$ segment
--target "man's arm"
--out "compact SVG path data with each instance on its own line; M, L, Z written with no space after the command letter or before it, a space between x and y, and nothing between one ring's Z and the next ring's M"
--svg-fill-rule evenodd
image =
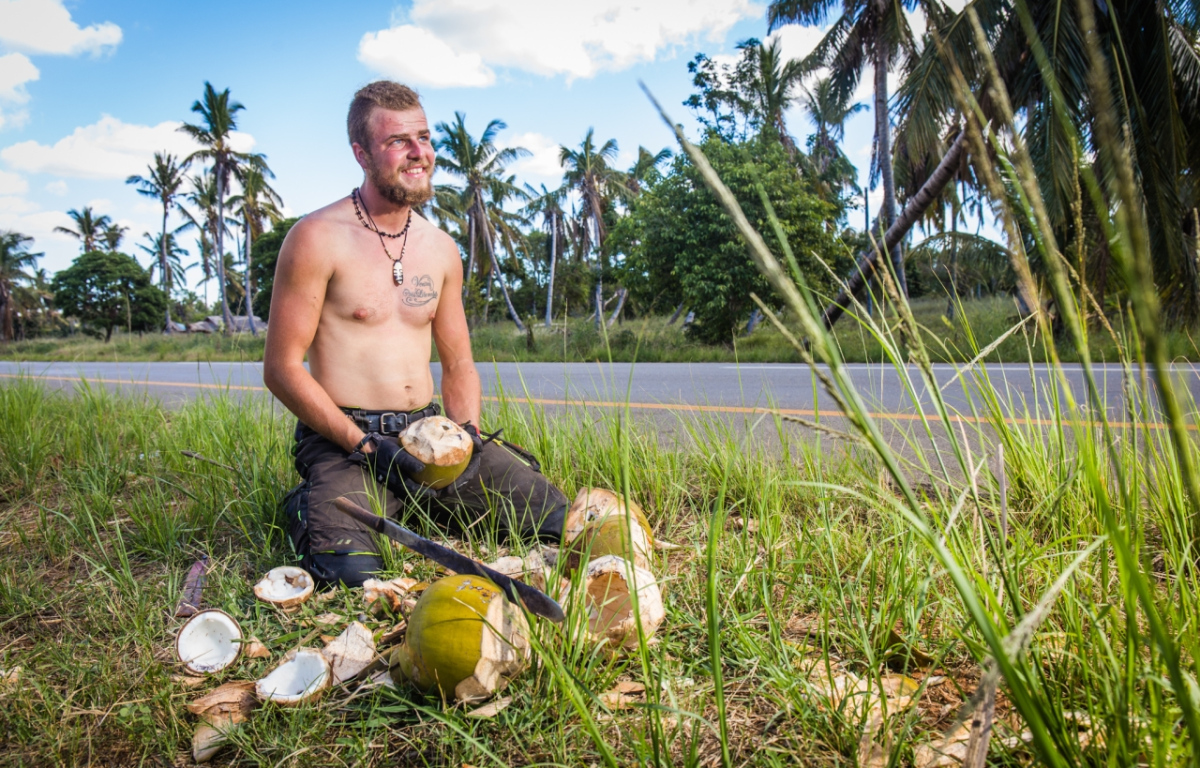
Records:
M346 450L351 452L364 433L341 411L328 394L303 365L304 357L315 336L332 270L329 259L314 242L314 223L301 220L288 234L279 254L274 281L270 313L271 325L265 346L263 374L265 386L302 422Z
M432 331L442 368L441 392L446 415L458 423L470 422L480 429L481 384L473 359L467 322L462 301L462 267L457 248L447 235L443 250L446 268L441 297L432 325Z

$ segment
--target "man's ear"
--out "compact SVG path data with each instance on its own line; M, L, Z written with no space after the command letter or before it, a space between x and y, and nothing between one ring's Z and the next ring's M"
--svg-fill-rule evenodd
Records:
M359 143L355 142L351 144L351 147L356 160L365 173L369 166L369 156L367 151Z

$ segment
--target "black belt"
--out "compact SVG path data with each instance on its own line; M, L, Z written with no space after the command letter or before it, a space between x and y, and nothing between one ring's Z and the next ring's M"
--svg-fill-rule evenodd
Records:
M359 428L368 433L373 432L385 435L398 435L412 423L429 416L434 416L440 414L440 407L434 403L421 410L410 412L399 412L345 408L341 409Z

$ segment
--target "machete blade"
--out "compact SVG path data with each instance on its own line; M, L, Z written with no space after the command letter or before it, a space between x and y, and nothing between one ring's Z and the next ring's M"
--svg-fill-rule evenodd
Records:
M510 601L523 605L532 613L556 623L562 622L565 617L563 610L557 602L544 593L520 581L495 571L480 563L455 551L424 538L385 517L374 514L344 497L339 497L332 502L338 510L380 534L429 559L459 574L473 574L490 580L499 587Z

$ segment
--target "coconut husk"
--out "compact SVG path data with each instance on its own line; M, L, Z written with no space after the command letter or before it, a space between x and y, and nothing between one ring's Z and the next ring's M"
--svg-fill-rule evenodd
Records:
M356 677L373 662L376 656L373 634L360 622L354 621L336 638L321 651L330 665L333 677L332 684L337 685Z
M193 733L192 744L194 761L198 763L207 762L228 742L230 732L246 721L258 702L254 694L254 682L241 681L224 684L186 705L189 711L200 719Z
M415 579L404 577L399 577L387 581L374 579L368 579L363 583L364 597L368 610L375 614L379 613L386 609L394 612L401 609L409 592L420 583Z
M584 580L584 594L588 619L587 632L593 640L609 642L615 646L629 649L638 648L638 625L648 640L666 618L661 593L653 574L613 555L606 555L588 564ZM636 591L638 605L636 612L631 594Z
M256 637L252 637L245 645L243 652L246 657L256 659L269 658L271 654L268 648Z

